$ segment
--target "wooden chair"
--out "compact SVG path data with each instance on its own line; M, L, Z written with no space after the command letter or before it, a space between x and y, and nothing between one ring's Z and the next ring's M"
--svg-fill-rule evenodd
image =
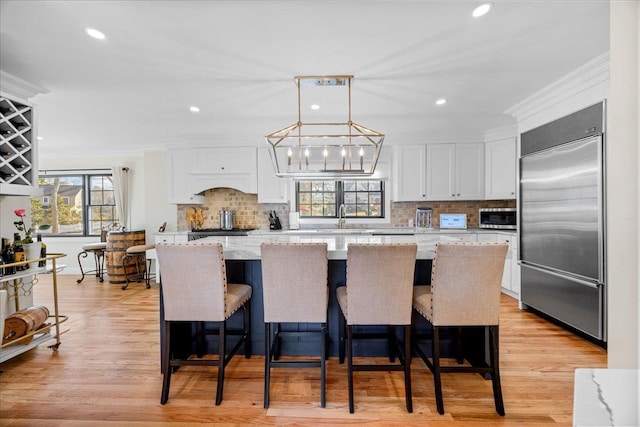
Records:
M290 368L311 367L319 367L321 379L321 407L325 407L327 338L328 274L327 243L262 243L261 248L262 282L263 286L265 332L265 364L264 409L269 407L271 368L282 367ZM298 339L309 336L318 337L320 344L317 359L279 361L280 339L292 336ZM281 331L281 323L320 323L320 331ZM272 340L272 328L275 324L275 333Z
M412 292L417 249L417 244L350 244L347 248L347 265L346 286L337 287L336 295L342 313L340 329L340 364L344 361L345 333L347 337L346 342L348 365L349 413L354 413L354 398L353 375L354 371L404 371L404 379L407 411L411 413L413 409L412 403L410 367L411 363L411 336ZM390 364L353 364L354 340L359 338L382 338L388 340ZM353 328L357 325L388 325L387 333L356 333ZM396 337L395 326L404 326L404 351ZM400 363L394 363L396 353Z
M160 404L165 404L168 399L172 372L174 367L186 365L211 365L218 366L218 377L216 397L216 406L222 402L225 368L243 343L246 359L251 357L251 328L250 301L252 294L251 286L244 284L227 284L225 263L222 246L218 243L202 244L160 244L155 246L161 274L162 310L164 320L161 325L165 336L162 363L162 370L164 377ZM206 352L205 335L218 335L218 359L206 359L178 358L171 354L171 324L175 322L198 322L198 341L199 357ZM240 330L231 330L227 328L227 320L241 307L244 313L244 327ZM227 335L238 335L239 339L227 353L226 345ZM205 322L217 322L218 329L205 329Z
M432 269L431 286L414 286L413 308L432 325L432 362L419 345L417 340L414 340L415 349L429 369L433 372L437 409L440 414L444 414L441 373L455 372L488 374L491 376L496 410L500 415L505 415L500 381L499 368L499 314L501 286L504 264L509 244L503 243L437 243ZM441 328L461 329L469 327L483 327L489 331L489 357L488 366L440 366L440 344ZM462 364L462 358L458 354L458 362Z

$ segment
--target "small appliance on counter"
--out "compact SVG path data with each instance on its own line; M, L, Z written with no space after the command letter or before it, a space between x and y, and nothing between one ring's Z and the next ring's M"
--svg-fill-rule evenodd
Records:
M271 210L270 212L269 210L269 216L270 230L281 230L282 226L279 218L275 210Z
M432 228L432 208L416 208L416 215L415 226L418 228Z
M440 229L460 229L462 230L467 229L467 214L440 214Z
M505 229L516 230L517 226L517 212L516 208L481 208L479 211L479 228L500 229Z
M234 229L235 215L235 211L231 210L221 210L220 213L220 228L223 230L230 230Z

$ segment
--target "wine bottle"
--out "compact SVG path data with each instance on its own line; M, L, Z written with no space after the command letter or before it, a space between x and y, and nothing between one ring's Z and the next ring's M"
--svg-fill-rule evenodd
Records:
M20 262L26 260L26 253L23 247L19 242L20 240L20 233L14 233L14 256L15 262ZM16 267L16 271L21 271L28 268L28 264L24 264Z
M4 267L3 267L5 263L4 260L4 240L2 240L0 248L0 277L3 277L4 275Z
M45 258L46 256L46 245L42 240L42 234L38 232L37 236L37 240L41 245L40 258ZM43 259L38 262L38 267L45 267L46 265L46 260Z
M10 264L15 262L15 252L13 248L8 239L3 239L5 247L3 251L3 257L6 264ZM11 275L16 273L16 266L5 267L5 275Z

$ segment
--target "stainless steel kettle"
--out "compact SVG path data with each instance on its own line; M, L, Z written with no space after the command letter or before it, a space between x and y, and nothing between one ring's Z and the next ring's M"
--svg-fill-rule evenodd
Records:
M220 228L223 230L232 230L234 227L235 215L235 211L231 210L221 210L220 213Z

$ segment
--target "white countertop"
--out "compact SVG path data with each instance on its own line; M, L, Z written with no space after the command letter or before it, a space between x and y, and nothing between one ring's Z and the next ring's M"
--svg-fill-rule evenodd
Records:
M596 426L600 427L607 426L629 427L640 425L640 381L639 370L633 369L582 369L575 370L573 426L578 427Z
M260 245L265 242L302 243L308 242L321 243L328 243L328 259L337 260L342 260L346 259L347 248L349 244L358 243L374 243L378 244L393 243L417 243L418 247L417 259L433 259L436 241L461 241L455 237L446 235L422 234L402 236L396 235L328 235L324 234L316 235L294 235L276 232L268 234L254 234L247 236L213 236L189 242L187 244L196 244L208 242L217 242L223 245L225 258L229 260L260 260ZM155 254L149 254L152 259Z

